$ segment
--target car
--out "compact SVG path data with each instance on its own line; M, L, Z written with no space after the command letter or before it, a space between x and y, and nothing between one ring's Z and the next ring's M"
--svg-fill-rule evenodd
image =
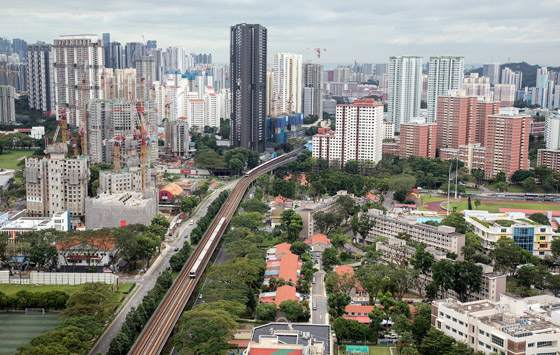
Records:
M414 301L410 299L406 301L408 302L406 303L410 304L414 303Z
M188 237L188 235L185 235L184 238L187 239Z
M194 224L194 220L192 218L189 222L189 225L193 225Z
M200 299L202 299L203 295L201 294L199 294L198 297Z
M171 270L171 268L172 267L168 266L166 268L167 271Z
M313 302L313 310L317 310L317 303L315 302Z
M176 247L174 249L175 252L179 251L179 249L180 248Z
M312 284L315 284L316 283L316 279L317 278L313 277L312 282Z

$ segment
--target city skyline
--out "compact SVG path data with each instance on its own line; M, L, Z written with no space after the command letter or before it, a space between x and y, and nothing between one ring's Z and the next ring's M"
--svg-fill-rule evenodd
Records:
M306 3L286 2L281 8L256 1L213 1L191 5L180 5L161 3L102 2L91 5L81 2L69 4L50 2L13 3L4 7L6 36L10 38L22 38L31 43L40 40L50 43L61 35L91 33L101 37L104 32L111 33L111 39L122 43L158 40L158 47L181 46L193 52L212 52L216 62L228 63L229 29L232 23L259 23L269 29L269 50L268 63L272 63L272 54L280 52L301 53L306 61L316 59L315 53L304 48L319 47L326 49L321 58L323 63L376 62L387 62L390 55L415 55L424 57L444 55L465 56L465 63L503 62L516 62L525 61L542 65L559 65L560 51L559 39L549 34L558 32L558 24L552 17L560 11L560 4L552 1L539 1L537 5L519 1L488 4L484 2L443 4L433 1L406 7L398 2L372 5L362 0L352 5L333 3ZM371 36L371 46L364 46L364 37Z

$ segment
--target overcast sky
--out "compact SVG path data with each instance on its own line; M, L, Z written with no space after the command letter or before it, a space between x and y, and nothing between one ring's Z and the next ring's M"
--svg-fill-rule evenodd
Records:
M0 0L2 18L0 35L10 38L22 38L30 42L41 40L49 42L63 34L101 33L109 31L112 40L123 43L145 39L156 39L159 47L182 46L193 52L211 52L215 62L228 62L229 32L230 26L242 22L263 24L268 30L269 62L275 52L291 52L304 54L304 59L314 59L313 52L305 47L319 47L327 49L321 59L323 63L364 62L387 62L390 55L419 55L425 58L434 55L464 55L466 63L507 62L527 61L532 64L560 65L560 0L465 0L461 1L445 0L359 0L355 1L333 0L288 0L280 1L258 0L133 0L62 1L58 0Z

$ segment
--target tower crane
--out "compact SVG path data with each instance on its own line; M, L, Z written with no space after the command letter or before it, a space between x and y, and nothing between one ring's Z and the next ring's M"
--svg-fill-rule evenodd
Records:
M10 74L10 82L12 87L14 87L14 73L19 73L17 74L21 73L18 71L6 69L0 69L0 72L9 72Z
M312 50L316 52L317 58L319 61L320 59L321 54L322 50L324 52L327 50L323 48L305 48L305 50Z

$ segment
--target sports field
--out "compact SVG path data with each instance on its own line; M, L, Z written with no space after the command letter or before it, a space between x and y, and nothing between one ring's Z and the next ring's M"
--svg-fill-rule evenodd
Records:
M35 337L55 328L60 322L57 314L51 313L44 314L35 313L31 314L17 313L0 313L0 345L0 355L11 355L17 352L18 347L28 345L28 341Z
M23 158L33 155L34 150L15 150L9 151L5 150L0 156L0 168L7 169L19 169L18 164Z

